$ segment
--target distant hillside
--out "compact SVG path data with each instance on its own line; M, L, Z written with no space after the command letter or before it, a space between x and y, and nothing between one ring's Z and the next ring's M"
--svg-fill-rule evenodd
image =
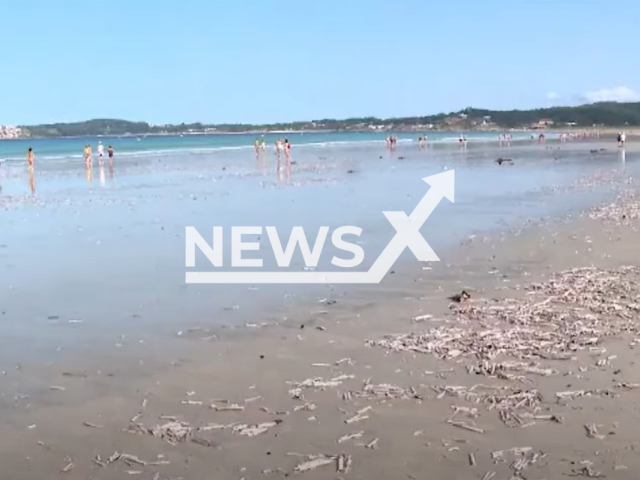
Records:
M461 113L466 113L469 117L480 118L487 116L491 117L492 122L502 127L515 127L532 125L543 119L551 120L554 126L565 126L573 123L577 126L586 127L596 125L609 126L640 125L640 102L632 103L603 102L572 107L557 107L529 110L496 111L471 108L465 110Z
M640 126L640 102L630 103L603 102L578 106L506 111L470 108L448 114L382 119L371 117L354 118L339 120L327 119L299 122L254 125L250 124L224 124L210 125L199 123L156 126L143 122L135 122L111 119L98 119L81 122L52 124L29 126L21 126L30 136L40 137L115 135L141 135L145 134L261 131L290 130L294 131L309 130L351 131L366 130L380 131L393 130L495 130L511 128L544 128L589 127L595 126L606 127Z
M145 134L150 132L151 128L149 124L145 122L132 122L123 120L107 119L95 119L87 121L70 123L47 124L32 126L25 126L21 128L28 130L31 136L38 137L80 136L91 135L114 135L137 134Z

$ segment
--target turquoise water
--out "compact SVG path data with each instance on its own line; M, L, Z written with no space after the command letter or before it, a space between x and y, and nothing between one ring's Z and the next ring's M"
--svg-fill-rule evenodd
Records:
M82 158L83 149L86 144L91 144L95 148L100 140L105 146L112 145L118 156L153 156L183 152L209 152L240 149L253 149L254 140L261 135L251 134L217 134L206 135L119 137L86 137L47 139L0 140L0 158L9 161L21 161L25 159L27 149L32 147L38 160L53 160L75 158ZM320 146L384 142L390 132L342 132L300 133L287 132L268 134L264 136L268 149L272 149L277 138L286 138L293 144L294 148ZM427 132L429 143L457 143L460 135L464 134L469 142L496 142L498 133L493 132ZM422 133L396 132L399 142L414 142ZM530 139L530 133L513 133L514 140Z

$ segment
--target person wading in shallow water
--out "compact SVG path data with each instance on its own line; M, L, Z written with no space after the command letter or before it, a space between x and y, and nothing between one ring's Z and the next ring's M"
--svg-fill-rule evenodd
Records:
M34 155L33 149L31 147L28 149L27 156L27 163L29 167L33 167L34 165L35 156Z
M290 160L291 144L288 140L289 139L285 139L284 142L284 146L285 154L287 161Z
M99 163L103 165L104 148L101 142L98 142L97 152L98 152Z
M36 189L35 178L35 170L34 168L35 156L32 148L30 147L27 153L27 159L29 178L29 186L32 194L35 194Z

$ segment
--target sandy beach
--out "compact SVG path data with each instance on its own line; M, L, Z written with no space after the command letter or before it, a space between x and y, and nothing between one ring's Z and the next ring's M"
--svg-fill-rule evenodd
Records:
M179 173L168 158L159 169L142 161L117 167L126 171L111 190L77 194L84 179L56 170L43 175L44 193L31 202L17 193L5 202L3 225L13 227L1 243L0 260L6 272L23 271L3 284L3 350L0 354L0 462L4 479L260 479L298 477L312 479L556 479L568 477L631 479L640 471L635 430L640 373L636 372L638 332L637 311L640 204L634 180L639 148L630 143L623 158L610 142L577 142L569 144L528 145L507 150L478 146L462 157L456 147L420 157L412 150L398 150L391 171L386 158L364 165L373 154L331 150L299 154L292 173L296 186L278 184L259 170L236 172L233 161L217 177L209 202L203 199L211 178L197 162ZM326 199L327 210L337 209L329 196L341 196L362 207L354 217L344 214L336 222L366 219L383 208L408 210L424 192L420 185L406 187L419 172L441 171L445 167L457 168L460 200L424 226L425 238L432 234L442 262L420 264L408 252L380 285L363 287L322 286L318 289L253 287L231 290L184 289L174 273L183 272L179 214L208 226L221 196L238 199L259 181L268 187L248 204L256 218L266 212L255 206L266 198L280 206L291 202L288 192L307 210L316 198ZM48 281L56 259L44 256L43 245L50 245L49 255L76 263L67 270L76 280L74 297L40 281L35 266L44 266L41 276ZM175 237L158 240L141 255L117 256L123 245L140 246L139 238L160 227ZM359 197L361 189L375 190L381 177L390 183L385 195ZM20 226L38 220L43 227L42 238L26 236ZM371 246L384 245L388 231L366 239ZM84 268L103 282L82 286ZM513 167L497 166L494 159L508 155L516 160ZM142 211L131 223L125 215L113 221L109 214ZM186 196L180 185L188 182L198 200ZM386 225L383 217L367 226L374 231ZM96 242L114 248L95 255ZM173 212L168 206L178 198L186 197ZM118 227L129 232L116 242ZM313 191L319 182L332 190ZM66 273L59 278L70 292Z

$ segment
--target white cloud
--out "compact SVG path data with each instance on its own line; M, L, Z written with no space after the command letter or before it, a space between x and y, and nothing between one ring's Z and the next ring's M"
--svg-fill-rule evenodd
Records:
M549 100L556 100L560 98L560 94L554 91L551 91L546 94L546 98Z
M587 92L582 95L582 99L590 103L607 101L620 102L631 102L640 101L640 94L628 87L623 86L612 88L603 88L599 90Z

